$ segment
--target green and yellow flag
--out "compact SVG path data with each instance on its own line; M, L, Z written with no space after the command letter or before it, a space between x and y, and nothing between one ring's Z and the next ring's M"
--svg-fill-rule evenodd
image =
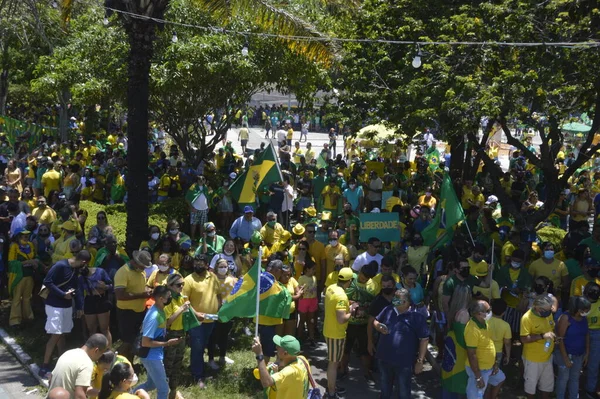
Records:
M259 314L263 316L278 318L288 318L289 316L292 297L286 288L276 280L272 274L266 272L262 272L257 261L254 266L242 277L237 282L232 291L225 301L223 305L219 310L218 314L220 322L227 322L235 317L246 318L256 316L256 307L257 283L259 277L260 279L260 303Z
M247 170L241 173L233 183L230 189L233 198L237 201L240 206L248 205L252 205L256 203L256 193L265 187L270 185L275 182L282 181L283 179L278 161L272 144L270 143L265 149L254 161L252 166Z
M422 235L425 245L432 246L439 237L445 234L444 238L438 242L437 247L451 239L454 230L454 226L460 222L465 220L465 216L460 202L456 194L449 176L446 173L442 182L439 205L436 211L436 215L429 226L422 231Z
M432 146L427 149L426 154L426 158L428 162L430 170L434 172L439 168L440 156L439 152L436 147Z

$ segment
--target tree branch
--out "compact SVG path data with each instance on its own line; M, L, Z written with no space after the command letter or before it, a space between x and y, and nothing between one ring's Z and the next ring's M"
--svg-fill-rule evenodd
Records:
M541 168L542 166L541 160L534 155L531 151L529 151L525 145L513 136L508 127L505 116L498 117L498 121L502 129L507 138L507 143L519 149L524 156L534 165Z

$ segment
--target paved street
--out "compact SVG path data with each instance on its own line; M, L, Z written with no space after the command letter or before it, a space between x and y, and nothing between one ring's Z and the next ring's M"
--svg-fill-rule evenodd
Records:
M28 394L28 392L38 388L38 381L27 372L24 368L7 349L4 345L0 345L0 399L16 399L33 398L37 399L42 398L38 391Z

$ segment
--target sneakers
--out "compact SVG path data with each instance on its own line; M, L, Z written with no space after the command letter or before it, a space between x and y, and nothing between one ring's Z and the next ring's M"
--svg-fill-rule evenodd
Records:
M339 393L337 392L333 393L335 394L326 394L326 398L331 399L341 399L341 397Z
M214 370L219 370L220 367L219 366L214 360L210 360L208 363L209 367Z
M336 394L343 395L346 393L346 388L342 386L336 384Z
M51 370L47 367L43 367L45 366L43 365L39 368L38 375L43 379L48 379L50 374L51 374Z
M365 375L366 382L369 387L370 388L374 388L376 384L374 379L372 375L368 374L369 375Z

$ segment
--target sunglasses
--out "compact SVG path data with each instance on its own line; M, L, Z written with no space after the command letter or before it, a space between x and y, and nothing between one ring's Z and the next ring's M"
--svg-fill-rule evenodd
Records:
M175 287L180 288L184 286L186 284L184 282L180 283L174 284Z

